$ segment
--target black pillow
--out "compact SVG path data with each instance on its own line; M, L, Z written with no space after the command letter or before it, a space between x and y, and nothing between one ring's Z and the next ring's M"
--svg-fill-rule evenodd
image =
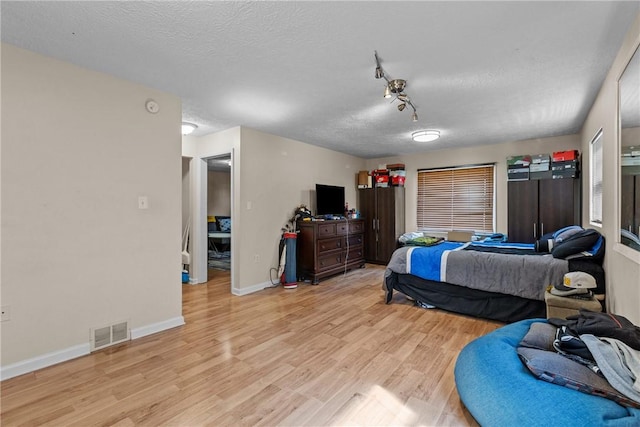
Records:
M602 237L600 233L592 229L588 229L577 232L561 242L556 242L551 252L554 258L565 259L572 255L578 254L596 249L597 243ZM592 253L592 256L597 255ZM602 243L600 246L604 246Z

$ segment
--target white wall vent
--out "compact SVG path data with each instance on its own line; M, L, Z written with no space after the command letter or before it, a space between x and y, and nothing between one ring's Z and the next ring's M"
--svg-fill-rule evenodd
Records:
M110 325L91 329L91 351L98 350L119 343L130 340L130 330L128 321L123 321Z

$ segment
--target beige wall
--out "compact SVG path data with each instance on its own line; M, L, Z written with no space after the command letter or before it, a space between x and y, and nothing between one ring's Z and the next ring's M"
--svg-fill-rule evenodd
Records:
M292 215L296 207L301 204L313 207L315 203L314 195L316 183L345 186L345 198L350 204L355 203L356 193L354 176L364 165L363 159L281 137L267 134L246 128L242 128L241 144L242 148L242 173L239 200L241 225L243 232L240 237L240 244L243 249L243 260L254 260L257 254L261 262L254 263L256 268L249 270L239 286L263 282L269 278L269 268L278 266L278 244L281 234L281 229Z
M620 216L619 203L619 162L617 81L629 60L640 43L640 13L627 35L592 107L582 130L583 169L588 172L590 161L589 156L589 144L593 137L601 127L603 131L603 222L601 232L606 238L605 270L607 275L607 303L609 310L624 316L636 324L640 324L640 252L635 251L619 243ZM583 223L588 225L590 208L587 197L583 197ZM588 173L583 180L583 194L588 195L589 187Z
M621 146L627 147L636 145L640 145L640 127L635 127L633 128L628 128L622 129L621 136Z
M496 232L507 233L507 174L506 157L514 155L550 153L554 151L561 151L581 148L579 134L563 136L502 143L477 147L434 151L411 155L367 160L367 170L375 169L379 164L392 163L404 163L406 168L406 214L405 218L407 231L417 231L417 170L422 169L488 163L496 163Z
M229 216L231 213L231 175L229 172L215 171L209 171L207 177L207 215L212 216L218 215Z
M180 247L181 225L180 100L174 96L3 44L1 58L2 95L1 100L2 136L1 182L2 192L1 243L2 247L1 304L11 308L11 320L1 323L1 360L3 373L31 358L38 359L55 353L78 354L89 349L90 328L128 319L135 335L139 336L167 325L181 323ZM145 111L145 103L151 97L160 104L160 112L154 115ZM138 210L138 198L141 194L149 198L149 210Z
M346 199L351 205L356 202L355 176L357 171L364 168L365 160L356 157L317 147L297 141L244 128L235 128L202 137L184 138L183 154L204 158L233 152L232 181L238 184L232 186L232 267L233 293L242 294L264 288L270 281L270 270L278 265L278 247L282 228L293 214L294 209L301 204L313 207L315 201L312 191L317 183L345 186Z
M191 135L182 137L182 155L191 158L189 171L190 193L190 207L192 218L192 225L190 239L191 264L189 269L190 275L190 283L195 284L207 282L207 258L206 253L208 244L206 235L207 231L207 179L208 173L205 159L230 154L233 164L231 172L231 213L235 211L234 183L239 182L241 153L240 146L240 127L233 128L200 137ZM236 219L232 223L232 263L231 276L233 285L238 282L240 268L238 248L233 242L239 232Z

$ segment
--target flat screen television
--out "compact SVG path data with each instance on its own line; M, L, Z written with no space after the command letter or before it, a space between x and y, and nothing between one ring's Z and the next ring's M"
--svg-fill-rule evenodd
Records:
M316 215L344 215L345 205L345 188L340 186L335 186L319 184L316 184Z

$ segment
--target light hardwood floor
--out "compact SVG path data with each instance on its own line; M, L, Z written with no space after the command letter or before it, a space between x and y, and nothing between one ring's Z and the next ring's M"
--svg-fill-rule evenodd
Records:
M183 285L183 309L186 325L97 352L93 354L2 382L1 426L26 425L82 426L97 425L253 426L398 425L438 426L442 425L473 426L478 425L461 404L455 388L453 370L458 352L466 343L499 327L501 323L475 319L438 310L421 310L397 292L391 305L384 305L381 286L384 267L369 265L320 282L318 286L302 284L296 289L273 288L242 297L230 295L229 273L212 270L207 285Z

